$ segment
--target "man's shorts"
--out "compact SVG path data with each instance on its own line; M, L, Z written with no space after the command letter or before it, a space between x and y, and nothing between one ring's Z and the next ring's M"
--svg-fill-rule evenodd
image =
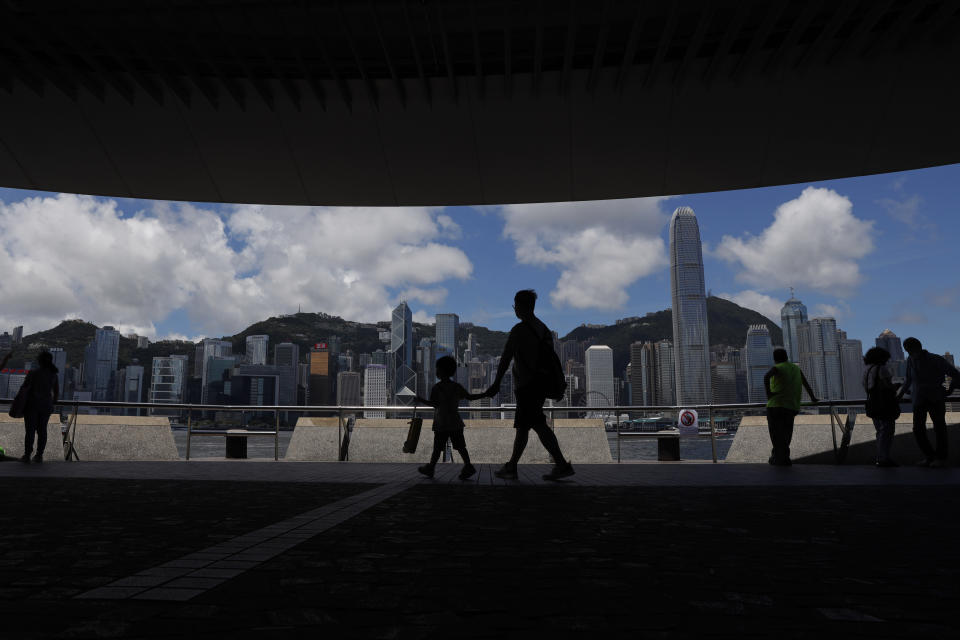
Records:
M545 395L542 391L536 390L517 390L516 395L517 404L515 413L514 426L515 429L532 429L536 430L541 427L546 427L546 417L543 411L543 406L546 400Z

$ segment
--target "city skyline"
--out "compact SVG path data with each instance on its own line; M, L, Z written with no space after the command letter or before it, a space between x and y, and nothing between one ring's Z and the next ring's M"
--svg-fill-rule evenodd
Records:
M509 306L514 290L530 286L539 291L538 315L562 335L582 323L612 324L615 319L670 307L666 243L668 210L689 205L697 212L703 238L706 289L763 313L775 322L792 286L814 316L833 315L851 335L866 339L889 327L899 335L917 335L936 352L956 350L948 317L960 304L960 282L948 260L960 223L951 216L934 217L933 211L955 207L960 164L907 172L760 189L632 200L477 207L400 208L383 210L198 204L83 197L0 189L0 227L5 231L0 258L36 273L39 281L7 280L0 285L6 304L0 316L6 327L23 325L27 334L72 316L157 339L169 336L191 338L234 333L254 319L302 310L321 311L360 321L382 320L401 298L409 302L415 321L432 321L435 313L455 310L462 320L505 331L515 321ZM57 242L53 234L76 237L69 251L38 256L33 249ZM102 240L86 242L91 230Z

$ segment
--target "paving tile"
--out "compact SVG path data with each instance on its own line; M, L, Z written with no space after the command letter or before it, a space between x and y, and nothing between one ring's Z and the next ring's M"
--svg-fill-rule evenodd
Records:
M185 601L204 593L207 589L185 588L175 588L161 587L145 591L133 597L134 599L141 600L170 601Z
M103 586L87 591L75 596L75 598L82 599L126 599L145 590L143 586Z

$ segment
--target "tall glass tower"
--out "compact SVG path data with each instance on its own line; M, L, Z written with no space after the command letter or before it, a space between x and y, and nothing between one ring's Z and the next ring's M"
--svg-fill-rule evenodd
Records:
M436 357L451 356L457 359L457 345L459 329L459 318L457 314L451 313L436 314Z
M766 392L764 384L764 378L766 374L774 364L772 346L769 328L765 325L751 325L748 330L744 349L747 373L748 402L766 402Z
M797 327L808 320L807 309L803 303L795 298L792 287L790 299L786 301L781 311L782 329L783 333L784 347L788 354L789 360L794 363L799 363L800 355L797 334Z
M391 385L392 396L401 404L412 404L417 389L416 380L416 374L413 368L413 355L412 314L406 302L402 302L392 311L391 332L390 370L388 374L388 381Z
M677 405L704 404L711 402L711 388L708 325L703 263L699 227L693 210L687 207L679 207L674 211L670 223L670 255L674 359Z

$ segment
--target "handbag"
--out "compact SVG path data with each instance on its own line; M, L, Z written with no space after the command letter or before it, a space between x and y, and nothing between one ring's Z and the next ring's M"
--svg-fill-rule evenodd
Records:
M18 419L23 418L26 408L31 386L26 379L19 389L9 409L8 413L9 417Z
M879 375L876 379L877 383L868 393L865 403L865 412L867 416L874 419L887 420L894 420L899 417L901 413L895 390L892 386L885 384L879 384Z

